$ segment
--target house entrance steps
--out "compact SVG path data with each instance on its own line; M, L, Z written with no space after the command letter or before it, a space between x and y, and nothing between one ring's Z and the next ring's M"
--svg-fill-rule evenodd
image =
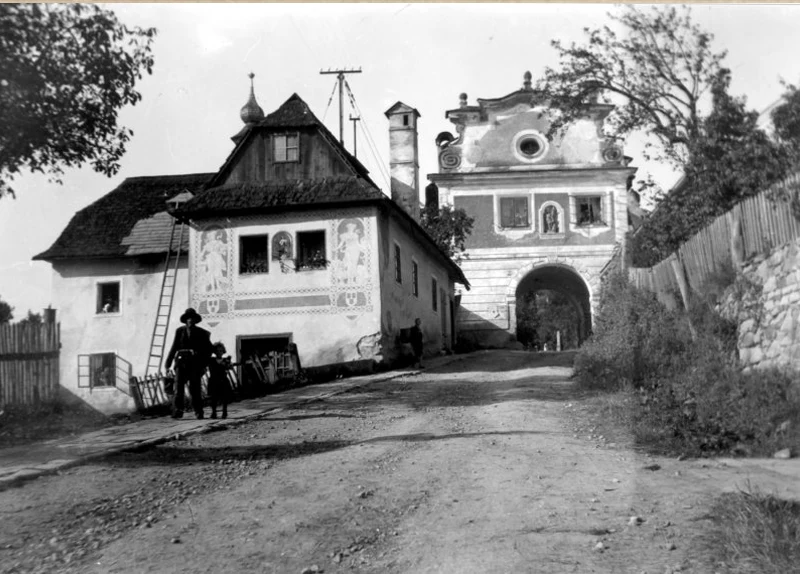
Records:
M153 329L145 373L145 377L152 374L159 372L167 343L169 324L172 311L185 224L173 218L170 234L169 244L165 261L161 287L159 295L157 313Z

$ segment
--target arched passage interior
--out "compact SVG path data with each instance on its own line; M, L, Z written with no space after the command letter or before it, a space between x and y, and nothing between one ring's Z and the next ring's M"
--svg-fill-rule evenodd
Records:
M529 293L544 291L553 291L562 294L574 309L577 322L577 334L579 343L583 342L589 335L591 331L591 310L590 293L585 282L575 270L562 265L545 265L535 268L526 274L519 283L516 290L516 305L518 317L520 312L522 299Z

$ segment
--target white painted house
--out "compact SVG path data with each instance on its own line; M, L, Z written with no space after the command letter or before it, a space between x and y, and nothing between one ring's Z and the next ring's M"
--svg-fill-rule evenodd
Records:
M149 355L173 221L184 221L188 229L180 254L167 346L183 309L191 305L201 313L214 341L221 340L236 360L296 343L303 368L359 363L393 363L400 354L400 330L410 327L418 316L422 321L428 355L453 346L455 338L455 282L470 286L460 270L418 224L418 172L403 168L393 182L394 202L377 188L360 162L343 147L295 93L274 113L264 116L252 92L241 114L245 126L233 139L236 145L217 173L126 179L118 188L76 214L53 246L35 258L54 264L54 307L60 310L62 327L61 385L104 413L131 410L134 401L123 391L128 375L143 375ZM415 131L392 149L392 163L407 163L408 145L416 145L416 120L420 115L400 102L387 112L391 124ZM168 211L167 201L179 196L189 200Z

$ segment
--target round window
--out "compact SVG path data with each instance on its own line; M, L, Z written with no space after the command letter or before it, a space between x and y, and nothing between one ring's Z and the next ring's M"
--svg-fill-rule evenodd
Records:
M529 137L522 140L519 145L519 148L522 154L528 157L534 157L541 152L542 146L537 138Z
M514 139L512 149L516 157L523 162L528 163L533 163L538 161L546 155L548 149L548 145L545 139L538 131L532 130L527 130L518 133Z

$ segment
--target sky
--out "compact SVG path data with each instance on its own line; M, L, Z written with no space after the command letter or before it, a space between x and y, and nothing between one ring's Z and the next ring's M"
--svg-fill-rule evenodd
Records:
M157 27L154 71L136 86L144 100L120 112L120 123L135 130L118 174L110 179L87 168L66 170L60 186L41 175L23 175L14 181L18 199L0 198L0 297L14 307L16 320L50 305L52 272L50 264L30 260L53 243L75 213L112 190L127 177L217 171L234 145L230 138L243 126L238 114L249 93L248 73L255 73L255 97L268 114L297 92L334 134L338 134L338 97L332 97L336 76L319 74L321 70L344 68L363 70L347 77L362 118L358 136L358 156L384 191L389 187L381 172L388 170L388 122L383 113L399 100L419 110L420 187L427 185L426 175L437 171L435 136L442 131L454 131L444 111L458 107L459 94L466 91L470 105L478 98L497 98L521 88L525 70L536 78L558 61L550 40L581 41L584 28L603 25L614 6L597 4L299 4L108 4L127 26ZM725 63L732 71L731 93L746 96L749 107L762 111L782 94L781 78L796 83L800 78L799 40L800 5L713 5L693 6L693 20L714 34L714 48L729 51ZM642 175L649 171L667 188L677 175L643 161L635 141L625 148ZM354 113L345 97L345 144L352 152L352 123L346 119Z

